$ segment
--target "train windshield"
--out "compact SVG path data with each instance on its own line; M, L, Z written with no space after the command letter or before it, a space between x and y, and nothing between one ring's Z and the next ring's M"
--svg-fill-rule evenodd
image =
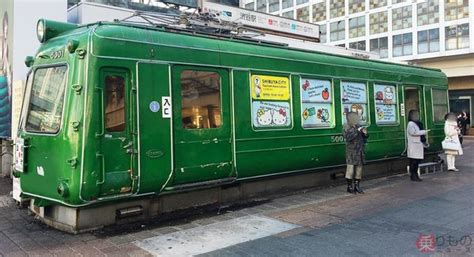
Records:
M30 95L25 127L26 131L40 133L49 133L53 134L58 132L60 127L63 107L64 93L67 76L67 66L56 66L54 67L38 68L34 73L30 89Z

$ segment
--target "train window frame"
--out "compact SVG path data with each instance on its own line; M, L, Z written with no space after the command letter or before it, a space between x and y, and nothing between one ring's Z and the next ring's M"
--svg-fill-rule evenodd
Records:
M336 127L337 126L336 111L336 107L335 109L336 103L336 95L334 89L334 79L332 78L325 77L319 76L303 75L299 75L299 81L298 85L300 97L300 113L299 113L301 121L301 128L305 130L324 129L332 129ZM302 112L303 114L303 100L301 88L303 80L307 80L305 79L320 80L328 81L330 82L331 92L332 92L330 96L332 101L330 103L326 103L331 105L330 115L331 119L331 122L329 126L319 125L320 126L305 127L303 123ZM312 102L316 104L320 104L323 102Z
M445 114L449 113L449 96L448 89L439 88L433 87L431 87L431 102L432 118L433 124L440 125L444 124L445 123L444 118L440 121L437 121L435 115L435 106L446 106L447 111ZM446 95L446 103L444 104L435 104L434 101L434 93L433 95L434 90L444 91ZM426 103L426 100L425 101Z
M400 85L387 82L383 82L375 81L373 83L374 111L375 119L375 123L376 125L381 127L388 126L399 126L400 124L400 112L399 108L400 104L400 98L398 93L399 91L399 86ZM396 102L396 103L391 105L395 105L395 112L396 121L394 122L378 122L377 119L377 106L378 104L376 98L376 93L377 93L375 89L376 86L391 86L395 88L395 93L394 91Z
M59 63L40 65L35 67L30 71L31 81L27 81L28 83L26 84L25 91L28 95L24 96L22 104L22 113L24 109L25 111L24 116L21 121L21 126L23 130L26 134L34 135L49 136L56 136L60 134L63 128L64 121L65 117L65 111L69 94L67 89L69 84L69 73L70 71L68 62L59 62ZM49 68L61 67L66 66L66 74L64 90L63 95L63 103L60 122L59 127L56 132L52 133L44 132L33 131L27 130L26 125L30 108L31 92L34 78L36 74L37 70Z
M182 87L181 80L182 73L186 71L203 72L214 73L218 75L219 77L219 109L220 121L220 125L216 127L202 128L188 128L184 127L183 118L183 106L182 104L183 98L181 94L180 97L180 106L181 110L179 112L180 124L179 128L185 131L192 131L213 130L217 130L222 129L223 126L225 126L225 122L223 114L223 94L222 96L223 90L222 91L223 86L222 75L220 71L219 70L210 68L208 69L201 67L200 68L194 67L186 67L184 68L179 70L180 95L182 91Z
M256 70L250 70L248 73L248 80L249 100L250 114L249 116L250 120L250 124L252 131L256 132L275 131L289 131L293 130L294 126L294 122L293 99L293 83L292 74L275 72ZM254 102L253 96L252 77L253 75L268 76L280 77L284 77L288 79L289 89L289 95L287 101L289 105L290 118L290 122L289 126L271 127L265 127L259 128L254 126L253 102ZM284 102L286 101L278 101L280 102ZM274 101L279 102L274 100L269 101Z
M339 81L339 91L340 89L339 96L339 100L341 109L341 113L340 114L342 118L342 120L341 124L344 126L346 123L346 118L344 114L344 108L342 84L345 82L353 83L357 83L364 84L365 86L366 100L367 102L365 103L367 110L367 121L365 122L360 122L360 125L362 125L365 127L370 127L371 125L371 119L370 110L371 112L370 105L371 107L370 100L369 83L368 81L349 78L340 78Z

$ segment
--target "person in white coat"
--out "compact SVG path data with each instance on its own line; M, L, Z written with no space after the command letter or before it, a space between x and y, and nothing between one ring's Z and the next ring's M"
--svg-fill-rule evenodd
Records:
M456 155L462 155L463 153L462 147L459 138L460 133L461 135L461 131L458 126L456 114L452 113L448 113L445 117L445 122L444 129L445 135L447 140L449 140L454 143L454 145L457 150L449 149L445 149L446 158L448 169L448 171L459 171L455 166L455 161Z
M410 178L413 181L422 181L418 175L418 168L420 163L424 158L424 147L421 141L421 136L427 134L430 130L422 130L418 127L417 123L420 119L418 110L410 110L409 115L409 121L407 127L407 156L409 160L409 164Z

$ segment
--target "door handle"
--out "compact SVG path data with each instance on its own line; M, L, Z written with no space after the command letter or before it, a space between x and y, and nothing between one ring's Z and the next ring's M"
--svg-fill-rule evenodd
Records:
M133 144L132 140L131 142L130 140L124 147L123 145L123 149L125 149L130 148Z

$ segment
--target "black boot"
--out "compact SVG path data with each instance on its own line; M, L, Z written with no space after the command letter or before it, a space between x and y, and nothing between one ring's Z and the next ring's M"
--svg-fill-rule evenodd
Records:
M360 187L360 179L356 179L355 182L354 187L354 191L358 193L363 194L364 192Z
M352 194L355 193L353 184L353 180L351 179L346 179L347 183L347 192Z

